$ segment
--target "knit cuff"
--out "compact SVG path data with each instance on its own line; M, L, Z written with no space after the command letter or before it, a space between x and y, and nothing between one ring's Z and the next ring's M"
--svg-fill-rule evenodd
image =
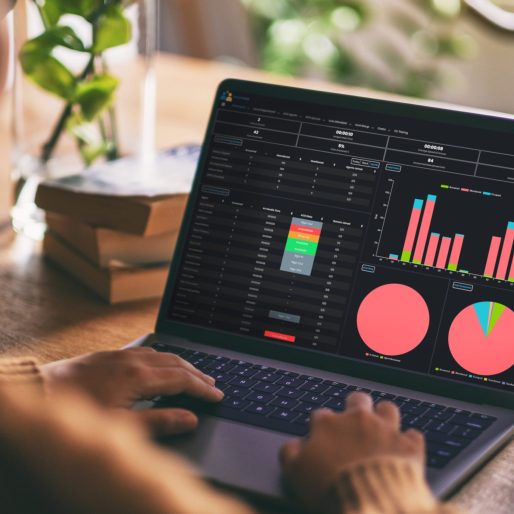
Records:
M27 388L29 387L42 393L44 392L44 380L39 366L36 360L32 358L20 358L16 359L0 359L0 387L10 386Z
M410 460L395 457L362 461L342 471L337 482L331 489L329 493L326 512L333 514L388 514L409 513L426 514L459 513L453 506L440 504L433 496L426 482L421 466Z

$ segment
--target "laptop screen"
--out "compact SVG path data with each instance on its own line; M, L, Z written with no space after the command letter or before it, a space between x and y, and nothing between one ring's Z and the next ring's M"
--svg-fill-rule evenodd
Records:
M350 358L509 391L514 391L514 150L512 134L376 112L347 107L322 104L223 90L218 99L212 127L206 141L205 156L183 250L171 290L168 319L269 341L317 350Z

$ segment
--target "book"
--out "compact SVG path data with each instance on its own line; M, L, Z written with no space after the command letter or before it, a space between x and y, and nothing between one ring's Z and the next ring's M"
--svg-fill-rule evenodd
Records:
M54 186L50 183L41 183L37 190L35 202L38 207L49 212L66 215L84 223L100 226L111 229L143 236L150 236L175 231L180 227L188 195L178 195L167 197L150 198L142 197L120 197L105 195L79 193Z
M56 265L66 271L84 285L93 291L110 304L153 298L158 298L162 296L169 266L153 266L133 268L118 268L104 269L96 267L56 235L49 231L45 235L43 242L43 251L45 256Z
M135 266L170 262L172 257L178 234L178 231L171 232L145 237L94 226L79 222L72 218L53 213L47 212L46 221L48 228L97 267Z
M180 225L194 174L199 153L199 147L195 145L187 145L159 153L151 163L145 163L136 158L125 158L88 169L79 174L45 181L40 184L37 191L35 202L37 206L46 211L68 216L84 223L143 236L149 236L176 231Z

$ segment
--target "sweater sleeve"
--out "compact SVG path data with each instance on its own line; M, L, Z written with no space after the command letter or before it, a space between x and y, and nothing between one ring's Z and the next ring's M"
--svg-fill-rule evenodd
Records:
M441 503L434 498L427 484L421 467L411 460L393 457L360 462L341 472L336 483L329 492L326 511L331 514L458 514L462 512L456 506Z

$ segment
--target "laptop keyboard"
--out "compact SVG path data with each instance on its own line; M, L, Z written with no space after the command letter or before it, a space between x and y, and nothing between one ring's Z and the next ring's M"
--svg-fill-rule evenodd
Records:
M393 401L400 409L402 420L402 429L415 428L424 433L427 441L427 466L441 469L495 421L494 417L434 403L425 402L410 398L321 378L193 350L181 348L158 342L153 348L158 351L177 354L205 373L215 378L217 387L225 392L225 398L218 404L210 404L184 396L157 398L156 407L183 407L213 415L222 418L267 428L289 434L302 436L307 434L310 414L313 410L322 407L338 411L344 410L346 397L353 391L362 391L371 395L375 403L382 400Z

